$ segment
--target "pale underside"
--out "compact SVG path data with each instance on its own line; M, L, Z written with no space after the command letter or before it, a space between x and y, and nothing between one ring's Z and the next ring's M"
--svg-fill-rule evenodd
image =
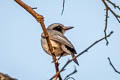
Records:
M65 48L64 46L57 42L52 40L50 40L53 48L53 52L55 55L56 56L61 56L62 53L64 57L65 56L70 54L70 52L67 52L67 53L62 49ZM50 55L52 54L50 53L48 45L46 39L41 39L42 46L45 52L49 54ZM44 45L43 46L43 44L44 44Z

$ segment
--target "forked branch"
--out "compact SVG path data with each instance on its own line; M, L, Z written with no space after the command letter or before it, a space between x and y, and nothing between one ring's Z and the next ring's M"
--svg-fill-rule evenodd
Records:
M58 62L55 55L54 56L53 50L49 37L48 33L45 27L44 21L44 17L36 12L35 13L34 8L32 8L23 2L24 1L19 0L15 0L16 2L28 12L39 22L41 26L47 41L49 49L51 53L54 63L55 63L56 73L59 72ZM59 79L62 80L61 75L60 77L60 73L57 77L56 75L57 78L59 75ZM56 80L56 78L54 79Z
M107 35L107 32L106 31L107 31L107 26L108 26L108 17L110 16L108 14L109 13L109 10L117 20L120 23L119 17L120 18L120 15L118 15L116 12L112 10L112 8L109 7L108 3L111 4L114 8L117 8L118 10L120 10L120 7L119 6L116 6L116 4L109 0L101 0L105 6L105 10L106 10L106 15L105 15L105 28L104 28L104 35L105 35L105 37L106 37L105 40L106 40L106 45L108 45L110 43L108 41L106 35ZM108 1L106 2L106 1ZM107 3L107 2L109 2Z

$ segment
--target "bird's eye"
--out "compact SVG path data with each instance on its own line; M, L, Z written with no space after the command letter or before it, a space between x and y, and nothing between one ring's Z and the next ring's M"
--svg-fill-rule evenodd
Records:
M60 26L58 26L52 29L60 32L62 32L62 27Z

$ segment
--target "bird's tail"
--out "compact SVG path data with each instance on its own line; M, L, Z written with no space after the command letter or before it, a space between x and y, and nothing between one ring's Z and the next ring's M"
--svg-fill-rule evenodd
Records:
M79 64L76 58L75 57L75 56L72 52L72 58L74 58L73 60L79 67Z

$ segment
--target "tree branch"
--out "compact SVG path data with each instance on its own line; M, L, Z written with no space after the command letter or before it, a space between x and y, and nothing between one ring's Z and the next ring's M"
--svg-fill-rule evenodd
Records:
M106 30L107 31L108 18L109 14L108 16L108 11L110 11L115 17L120 24L120 19L119 21L120 16L111 9L108 5L105 0L102 0L102 1L106 8L105 10L106 10L105 23L104 33L105 37L106 37L107 34ZM119 6L116 6L115 3L114 3L109 0L106 1L111 4L113 6L115 7L113 8L118 8L120 10ZM106 45L110 44L109 43L107 39L107 38L105 38L106 41Z
M113 68L116 73L120 74L120 73L114 66L111 61L109 57L108 56L108 60L111 67Z
M116 7L119 11L120 9L120 7L116 5L116 4L109 0L106 1L111 4L116 10Z
M36 12L35 13L34 9L29 6L22 1L20 0L15 0L16 2L17 3L22 7L34 17L40 24L44 33L46 39L48 44L49 49L51 53L54 63L55 63L56 73L60 71L59 70L58 62L55 55L54 56L53 50L49 37L48 33L45 27L44 21L44 17ZM55 77L57 78L59 75L59 79L62 80L61 76L60 75L60 74ZM55 79L55 80L56 80L57 79Z
M120 23L120 19L119 21L120 16L120 15L119 15L112 10L105 1L105 0L102 0L103 4L104 2L105 7L107 7L109 11L113 14L119 23ZM107 0L108 1L110 0Z
M107 37L106 29L107 31L108 19L108 9L109 11L108 7L106 7L106 11L105 24L104 32L105 36L106 44L107 46L109 44L109 40L108 42L106 35Z
M72 72L66 76L64 80L69 80L67 79L71 78L75 80L73 77L69 77L72 75L76 73L77 71L76 67L75 67L73 72Z
M63 15L64 9L65 5L64 7L65 3L65 0L63 0L63 5L61 15Z
M13 78L6 74L0 73L0 80L16 80L18 79Z

